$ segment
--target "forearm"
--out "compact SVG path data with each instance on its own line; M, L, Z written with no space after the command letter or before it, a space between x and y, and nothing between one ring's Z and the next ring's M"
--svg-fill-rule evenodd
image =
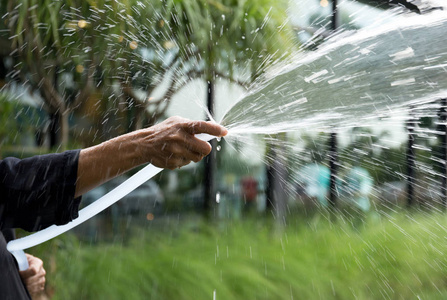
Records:
M79 155L78 170L78 180L76 186L75 198L109 180L126 172L131 169L144 163L144 160L137 155L138 143L138 133L132 133L127 135L121 136L98 145L81 150Z

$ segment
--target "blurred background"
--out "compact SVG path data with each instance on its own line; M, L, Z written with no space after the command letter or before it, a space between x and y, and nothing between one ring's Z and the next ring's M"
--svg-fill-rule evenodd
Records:
M164 171L97 216L64 235L28 250L43 260L48 275L44 298L51 299L418 299L443 299L447 296L446 219L444 212L446 202L446 100L441 98L430 104L385 116L372 116L372 123L320 132L301 130L273 135L247 136L245 143L229 140L213 141L213 153L201 162L173 171ZM404 18L422 16L443 8L443 1L317 0L182 0L14 1L1 1L0 45L0 157L24 157L92 146L118 135L153 125L173 115L194 119L213 118L219 122L230 108L260 83L274 66L288 64L297 52L307 54L315 51L336 33L347 35ZM84 194L82 205L86 206L112 190L132 175L134 171ZM294 147L281 148L279 140Z

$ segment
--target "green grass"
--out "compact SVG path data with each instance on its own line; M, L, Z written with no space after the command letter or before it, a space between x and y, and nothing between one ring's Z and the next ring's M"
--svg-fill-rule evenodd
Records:
M191 223L187 221L171 227L152 226L148 229L138 231L127 243L87 245L69 236L34 250L37 255L43 256L48 273L48 285L54 292L54 299L213 299L214 290L217 299L419 299L447 299L447 217L442 215L418 215L408 216L398 215L390 219L370 218L356 227L340 219L334 224L319 216L312 219L294 221L283 230L279 230L270 221L262 220L208 225L200 222Z

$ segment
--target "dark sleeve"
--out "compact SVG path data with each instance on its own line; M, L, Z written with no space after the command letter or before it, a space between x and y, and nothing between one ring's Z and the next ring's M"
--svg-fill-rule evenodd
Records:
M8 242L12 240L16 239L15 230L11 228L7 228L2 230L1 231L6 241Z
M59 225L65 224L77 217L79 205L81 198L74 198L77 176L78 159L80 150L73 150L57 154L42 155L24 159L8 158L0 161L0 228L20 228L30 231L36 231L54 224Z

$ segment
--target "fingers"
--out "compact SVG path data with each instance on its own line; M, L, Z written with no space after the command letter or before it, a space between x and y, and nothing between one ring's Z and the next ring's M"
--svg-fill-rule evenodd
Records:
M191 121L190 123L189 121L189 126L188 131L193 134L197 134L204 133L212 135L217 137L221 137L227 135L228 131L222 126L216 123L208 121Z
M212 122L200 121L192 121L178 117L170 117L170 118L146 130L140 131L144 134L143 142L139 145L148 145L148 147L140 147L144 153L141 157L147 156L147 160L157 167L173 169L189 164L191 161L198 162L211 152L212 149L210 144L195 137L196 134L204 133L218 137L227 135L227 130L220 125Z
M202 157L208 155L211 151L211 145L207 142L202 141L196 138L192 135L188 133L178 133L176 138L172 137L171 136L170 140L163 144L161 151L165 152L165 154L170 156L174 155L175 156L189 158L193 161L196 161L195 157L198 155Z
M20 271L19 273L28 290L32 294L39 293L43 291L45 287L45 278L46 272L44 268L43 269L43 264L42 260L38 258L28 254L26 254L29 265L28 269L24 271Z
M21 273L22 278L26 278L31 277L42 272L43 268L43 263L40 259L29 254L26 254L27 259L28 261L29 267L27 270L19 272Z
M186 124L185 131L191 134L193 136L185 136L185 143L188 144L190 149L195 152L204 154L204 156L208 155L211 151L211 147L209 143L201 140L194 137L194 135L203 133L218 137L226 136L228 132L226 128L216 123L208 121L187 121Z
M192 161L196 163L203 159L207 154L203 154L191 151L183 153L184 156L183 157L184 161L187 161L187 164Z
M45 277L41 277L29 283L26 283L26 286L31 295L40 293L41 292L45 289Z
M192 136L185 142L185 146L187 149L185 157L192 157L191 160L197 162L194 158L197 155L201 156L202 158L210 153L212 149L210 143L203 141L198 139L193 136Z
M198 153L190 152L189 153L185 152L182 155L184 156L172 156L168 159L165 162L163 167L166 168L173 170L174 169L182 167L192 162L190 161L196 162L196 163L203 159L204 155Z
M190 151L205 156L210 153L212 149L210 144L197 138L192 134L188 132L180 131L179 130L177 138L173 138L170 145L171 147L167 146L166 150L172 152L170 153L178 154ZM189 156L184 156L187 157Z

